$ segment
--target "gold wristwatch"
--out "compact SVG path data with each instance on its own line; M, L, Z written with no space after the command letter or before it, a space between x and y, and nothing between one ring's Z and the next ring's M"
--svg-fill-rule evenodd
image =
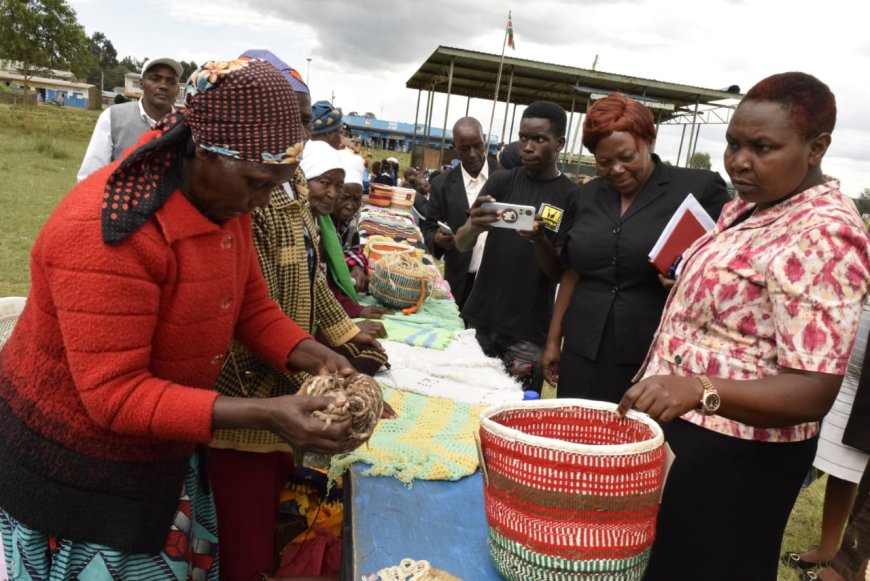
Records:
M706 415L714 415L718 410L721 404L721 400L717 390L708 377L704 375L701 375L696 377L702 385L704 390L701 397L699 408Z

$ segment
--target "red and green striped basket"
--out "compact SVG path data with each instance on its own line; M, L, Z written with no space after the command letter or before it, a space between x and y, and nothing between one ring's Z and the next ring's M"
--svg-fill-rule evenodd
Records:
M665 450L662 429L646 415L632 411L624 418L617 417L615 404L577 399L554 399L493 405L482 412L480 434L483 460L485 508L488 520L490 553L499 572L508 580L627 581L642 579L654 537L661 490L665 472Z

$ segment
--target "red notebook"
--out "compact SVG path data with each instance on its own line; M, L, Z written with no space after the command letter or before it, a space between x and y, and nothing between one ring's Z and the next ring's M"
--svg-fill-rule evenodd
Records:
M673 277L672 269L678 264L677 260L693 242L715 226L715 222L690 192L669 221L649 255L649 259L663 275Z

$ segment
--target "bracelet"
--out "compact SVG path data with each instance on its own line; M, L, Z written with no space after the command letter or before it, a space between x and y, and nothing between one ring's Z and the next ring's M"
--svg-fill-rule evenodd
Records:
M698 379L702 386L705 391L710 390L714 390L715 392L715 387L709 378L705 375L700 375L695 377Z

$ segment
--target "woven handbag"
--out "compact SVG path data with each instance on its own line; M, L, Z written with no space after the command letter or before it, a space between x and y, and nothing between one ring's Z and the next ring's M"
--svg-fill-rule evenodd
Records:
M645 414L631 411L624 419L617 416L615 404L577 399L560 399L508 403L489 407L482 413L480 433L484 475L484 499L489 530L488 542L492 558L503 578L519 581L556 580L574 581L641 580L645 571L654 536L665 465L664 437L661 428Z
M431 296L434 284L435 275L432 270L424 266L414 257L404 254L391 254L377 261L369 282L369 291L376 300L388 307L402 310L406 315L415 312L422 306L423 302Z

